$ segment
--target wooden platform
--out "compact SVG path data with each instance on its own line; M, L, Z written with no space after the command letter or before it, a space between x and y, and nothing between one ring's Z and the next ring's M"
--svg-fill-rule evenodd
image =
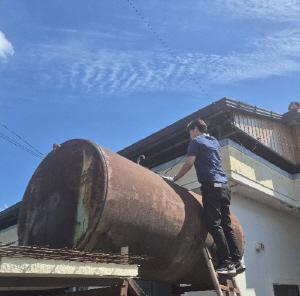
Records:
M0 247L0 291L33 290L39 290L69 287L80 287L114 285L119 286L123 284L124 279L139 277L139 261L143 258L137 257L132 257L115 254L97 253L89 253L70 250L57 250L41 248L23 247Z

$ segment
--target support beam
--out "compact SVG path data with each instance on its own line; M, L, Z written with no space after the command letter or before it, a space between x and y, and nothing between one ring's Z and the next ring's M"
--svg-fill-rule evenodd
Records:
M27 257L0 257L0 287L4 288L5 287L41 287L45 286L50 287L84 286L92 285L96 285L106 279L113 281L116 279L122 279L136 277L138 276L138 270L139 266L134 264L98 263L61 260L33 258Z
M121 286L117 286L101 288L93 289L85 291L74 292L66 294L58 294L54 296L101 296L117 296L121 295L121 290L123 289L122 284ZM127 294L125 295L127 296Z
M143 290L137 282L136 280L132 279L128 279L129 287L129 291L132 296L146 296L145 292Z
M102 286L121 285L124 281L121 279L116 279L94 278L87 278L83 277L77 278L67 278L61 277L57 278L53 277L52 278L46 277L0 277L0 291L25 290L41 290L57 288L62 288L78 286L82 287L95 286Z

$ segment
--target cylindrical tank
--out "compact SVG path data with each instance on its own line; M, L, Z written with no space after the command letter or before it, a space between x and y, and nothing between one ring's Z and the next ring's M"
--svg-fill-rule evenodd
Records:
M211 244L202 215L202 200L201 196L164 180L161 176L119 155L86 140L71 140L62 144L48 155L39 166L32 177L24 195L18 223L19 240L21 245L34 245L58 248L64 247L85 250L101 250L113 252L120 252L121 247L128 246L130 253L137 255L147 255L152 258L141 266L141 278L174 283L196 283L205 288L211 287L211 281L202 254L204 243ZM231 216L238 241L239 248L242 253L244 245L242 229L236 217Z

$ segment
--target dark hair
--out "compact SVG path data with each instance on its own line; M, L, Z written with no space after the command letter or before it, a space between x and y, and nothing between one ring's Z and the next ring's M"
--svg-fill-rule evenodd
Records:
M207 131L207 125L204 121L199 118L200 119L195 119L190 122L187 126L187 130L188 132L195 129L195 128L199 128L197 129L202 133L206 133Z
M288 107L289 111L295 110L299 110L300 108L300 102L294 101L295 102L291 102L289 105L289 109Z

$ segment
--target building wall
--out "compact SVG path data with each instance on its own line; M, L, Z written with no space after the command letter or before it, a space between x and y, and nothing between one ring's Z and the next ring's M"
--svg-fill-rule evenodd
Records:
M265 202L270 201L271 203L275 201L279 204L283 203L296 209L300 207L300 175L292 175L286 172L260 157L245 148L230 140L224 140L221 142L222 146L222 153L223 167L226 173L232 182L241 184L266 194L261 196L261 201ZM163 174L175 175L184 161L184 156L156 167L154 170ZM197 180L194 168L178 181L178 184L189 189L194 189L200 186Z
M249 270L244 275L239 277L239 282L241 287L245 291L247 296L258 296L262 295L269 296L273 295L273 284L291 284L300 285L300 254L299 250L300 244L300 218L292 216L290 213L276 209L264 204L261 204L254 200L234 193L232 205L232 209L239 218L245 232L246 250L244 260ZM265 248L262 252L256 252L256 245L261 242Z
M295 137L293 129L279 121L275 121L271 119L264 118L258 117L254 115L237 112L234 115L234 124L245 132L250 135L256 139L260 142L269 147L278 153L283 157L295 163L299 163L297 155L298 155L300 151L299 146Z
M240 288L245 296L274 296L273 288L273 284L288 284L300 286L300 254L299 250L300 244L300 218L294 217L289 214L262 204L260 204L253 200L243 196L234 194L232 197L232 210L238 217L244 229L245 234L246 248L244 258L247 268L247 272L237 277L237 281ZM195 292L191 293L186 293L186 295L201 296L216 295L212 293ZM257 253L256 248L257 243L263 243L265 248L263 251Z
M292 128L295 145L296 153L296 160L297 164L300 164L300 126L298 125L293 127Z
M292 175L286 172L241 146L231 141L224 141L222 151L224 162L224 168L232 180L250 187L265 194L271 200L275 200L296 208L300 207L300 195L298 194L300 191L300 179L299 175Z

